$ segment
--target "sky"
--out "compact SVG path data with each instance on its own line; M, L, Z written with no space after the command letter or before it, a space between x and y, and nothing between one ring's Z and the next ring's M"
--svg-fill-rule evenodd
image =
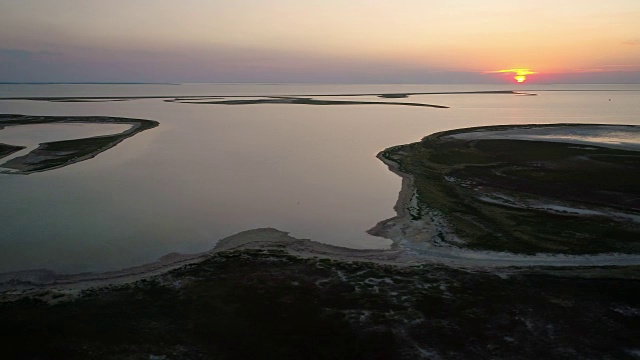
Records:
M311 82L334 83L503 83L514 82L512 73L496 71L508 69L531 69L526 81L542 83L640 83L640 0L255 0L103 0L0 0L0 82Z

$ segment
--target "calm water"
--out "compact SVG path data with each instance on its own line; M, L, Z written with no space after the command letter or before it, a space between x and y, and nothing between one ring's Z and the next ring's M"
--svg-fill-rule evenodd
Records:
M555 86L529 86L541 90L598 90L602 91L540 91L538 96L491 95L422 95L393 101L420 101L452 107L448 109L369 105L343 106L319 106L276 104L233 106L168 103L155 99L102 103L53 103L16 100L0 101L0 113L39 115L96 115L144 118L160 121L160 127L136 135L93 159L56 170L24 176L0 174L0 272L47 267L62 272L96 271L121 268L152 261L169 252L196 252L211 249L218 239L247 229L272 226L298 237L353 248L385 248L391 242L365 234L366 230L392 215L401 181L374 157L378 152L390 146L417 141L430 133L455 128L484 125L570 122L640 124L640 85ZM512 90L510 86L322 85L191 84L183 85L0 85L0 97L39 96L108 96L271 95L449 91ZM47 139L67 139L70 135L53 129L46 130ZM28 138L39 139L45 132L34 126ZM116 129L103 129L99 132L108 133Z

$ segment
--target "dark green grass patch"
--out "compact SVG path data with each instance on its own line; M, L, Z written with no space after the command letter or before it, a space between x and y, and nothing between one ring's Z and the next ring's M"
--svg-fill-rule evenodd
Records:
M533 254L538 252L582 254L609 252L640 253L640 224L630 217L640 218L640 153L636 151L622 150L595 146L583 147L565 143L516 140L462 140L449 137L450 132L428 136L422 142L388 149L383 156L399 164L401 170L413 175L419 201L425 209L430 209L444 215L456 233L465 240L470 248ZM588 214L594 210L599 214Z
M637 329L640 324L640 286L632 266L624 272L616 268L511 270L512 276L503 278L488 273L463 271L428 265L406 268L366 263L297 258L277 252L248 250L220 253L201 263L187 266L162 276L127 285L87 290L77 299L52 305L31 298L0 304L0 348L4 359L82 358L103 359L119 358L146 359L153 355L174 359L415 359L424 351L446 358L567 358L630 358L624 351L638 347Z

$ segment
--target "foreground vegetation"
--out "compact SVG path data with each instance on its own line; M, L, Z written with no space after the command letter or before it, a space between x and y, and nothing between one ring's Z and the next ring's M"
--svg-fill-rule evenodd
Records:
M0 304L0 348L5 359L77 358L178 359L222 358L227 359L410 359L421 358L468 359L491 358L580 358L584 359L633 358L632 352L640 348L637 331L640 326L640 267L610 268L503 270L500 275L428 265L410 268L313 258L305 259L289 255L281 250L240 250L217 253L203 262L133 284L88 290L70 300L64 292L49 292Z

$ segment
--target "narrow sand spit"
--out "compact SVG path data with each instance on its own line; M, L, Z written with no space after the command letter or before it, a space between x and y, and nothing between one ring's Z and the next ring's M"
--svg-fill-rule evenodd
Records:
M257 249L276 249L286 251L288 254L305 258L317 257L343 261L363 261L402 266L419 265L419 259L414 258L401 250L358 250L338 247L315 242L310 240L292 238L288 233L271 228L262 228L245 231L221 240L213 250L196 254L180 254L174 253L166 255L155 262L144 265L121 270L101 273L88 273L65 275L44 269L13 272L0 274L0 293L11 294L24 294L32 291L55 290L71 290L76 291L101 286L123 284L162 274L172 270L186 265L198 263L219 252L236 250Z
M589 266L634 265L640 264L640 258L636 255L608 254L592 256L544 255L529 256L492 252L468 251L448 246L440 247L431 245L420 249L408 249L403 246L396 246L390 250L358 250L338 247L324 244L305 239L292 238L288 233L271 228L262 228L242 232L221 240L213 250L197 254L169 254L152 263L136 267L111 272L64 275L47 270L34 270L0 274L0 292L7 296L28 294L52 290L71 293L88 288L129 283L165 273L186 265L198 263L219 252L252 249L276 249L301 258L322 258L347 262L371 262L380 264L400 266L415 266L425 264L442 264L459 268L470 268L487 271L508 267L549 266ZM380 226L388 226L383 222Z

